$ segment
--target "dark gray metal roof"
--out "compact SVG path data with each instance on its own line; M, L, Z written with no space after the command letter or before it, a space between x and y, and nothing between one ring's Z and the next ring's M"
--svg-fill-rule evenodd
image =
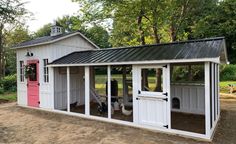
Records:
M33 45L38 44L49 42L60 38L64 37L68 35L70 35L73 33L71 33L67 33L58 35L54 36L47 36L41 37L31 40L23 42L14 46L13 48L24 47ZM72 32L74 33L76 32Z
M65 33L54 36L46 36L37 38L33 40L23 42L14 46L13 48L12 46L13 49L24 48L33 46L53 43L53 42L61 40L61 39L76 35L77 34L81 36L85 39L91 44L95 47L98 48L100 47L97 46L91 41L81 33L79 32L81 31L74 31L76 32Z
M84 64L107 63L127 62L144 61L151 61L166 60L193 59L214 58L223 57L227 62L227 56L225 50L225 45L224 38L220 37L221 38L214 38L197 40L193 40L181 42L177 42L161 44L151 45L139 46L120 48L114 48L95 50L86 51L78 52L74 52L70 54L56 60L51 63L51 65L72 64Z

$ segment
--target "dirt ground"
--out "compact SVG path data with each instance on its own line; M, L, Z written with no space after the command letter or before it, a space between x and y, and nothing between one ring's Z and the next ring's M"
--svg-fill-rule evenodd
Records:
M38 144L47 143L67 143L71 144L75 143L84 144L82 143L90 144L88 143L97 144L121 144L125 143L134 144L198 144L204 143L204 142L186 138L154 132L146 130L117 125L84 119L77 117L69 116L25 108L19 107L14 103L9 103L5 104L0 104L0 143L18 143L22 144L27 143L33 143ZM221 104L221 119L215 135L212 143L227 144L232 144L236 143L236 100L224 100Z

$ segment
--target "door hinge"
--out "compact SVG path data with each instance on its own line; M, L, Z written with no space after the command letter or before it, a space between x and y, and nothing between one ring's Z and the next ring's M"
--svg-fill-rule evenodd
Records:
M40 86L40 83L38 83L38 86Z
M141 92L142 91L138 90L138 94L141 94Z
M168 125L167 125L162 126L168 129Z
M38 101L38 104L40 104L40 101Z
M168 96L168 93L166 92L164 93L163 94L163 95Z
M162 66L166 68L167 68L167 65Z
M164 99L167 103L168 102L168 98L164 98L163 101Z

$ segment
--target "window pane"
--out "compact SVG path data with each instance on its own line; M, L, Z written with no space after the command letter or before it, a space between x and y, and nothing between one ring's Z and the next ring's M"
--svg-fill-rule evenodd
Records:
M32 69L32 71L30 75L29 76L29 80L32 81L37 81L37 73L36 68L37 70L36 64L30 64L30 66Z
M163 73L161 68L151 68L149 69L142 69L141 73L142 75L142 91L159 92L163 92Z

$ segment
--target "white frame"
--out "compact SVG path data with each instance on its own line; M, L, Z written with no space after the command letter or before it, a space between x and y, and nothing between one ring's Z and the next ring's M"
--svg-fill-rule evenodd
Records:
M163 66L161 65L150 65L148 66L139 66L138 69L138 91L140 91L140 94L137 95L140 97L149 97L158 98L162 99L167 97L163 94L167 92L167 86L166 79L167 75L166 77L166 72ZM142 69L157 69L160 68L162 69L162 75L163 73L162 77L163 77L162 83L163 87L163 91L161 92L146 91L142 91L142 81L141 83L142 79L142 75L141 73Z
M138 83L139 79L137 78L140 76L141 68L162 68L164 67L161 66L166 65L166 64L157 64L147 65L149 66L141 65L132 65L132 69L133 73L132 72L133 84L133 109L134 107L133 116L133 122L124 121L115 119L111 119L109 116L111 116L111 108L110 104L108 104L108 117L102 117L94 116L90 115L90 108L89 104L90 96L90 66L86 66L84 67L85 71L85 114L75 113L74 112L62 111L54 109L53 111L56 112L65 114L78 116L90 119L93 119L107 122L125 125L129 126L142 128L149 129L161 132L166 132L172 134L178 134L187 137L196 138L200 138L205 140L209 140L211 139L218 120L219 119L220 111L216 120L211 130L210 127L210 111L208 107L209 107L210 93L209 94L210 88L209 90L210 82L209 84L210 74L209 70L210 66L210 62L205 62L204 64L205 78L205 130L205 134L202 134L191 132L180 130L172 129L171 126L171 115L170 82L170 64L168 64L167 63L167 68L166 71L163 69L163 75L166 79L166 83L165 84L166 88L165 91L163 86L163 92L165 92L169 93L167 97L164 98L168 98L167 105L167 114L166 112L167 119L168 129L164 129L160 127L156 127L145 125L140 125L138 122L137 102L136 98L139 94L138 93L138 88L139 90L140 86ZM109 81L111 78L110 70L110 66L108 65L107 67L108 85L110 85ZM68 65L67 70L67 81L69 81L68 77L69 77L70 73L69 72L70 70ZM110 93L108 87L108 98L109 100L111 98ZM66 95L69 96L69 90ZM69 84L66 86L70 88L70 85ZM219 73L218 72L218 76L219 78ZM219 102L219 98L218 96L218 100ZM218 104L218 108L219 110L219 106ZM164 79L163 82L165 81ZM163 85L164 86L164 82Z

